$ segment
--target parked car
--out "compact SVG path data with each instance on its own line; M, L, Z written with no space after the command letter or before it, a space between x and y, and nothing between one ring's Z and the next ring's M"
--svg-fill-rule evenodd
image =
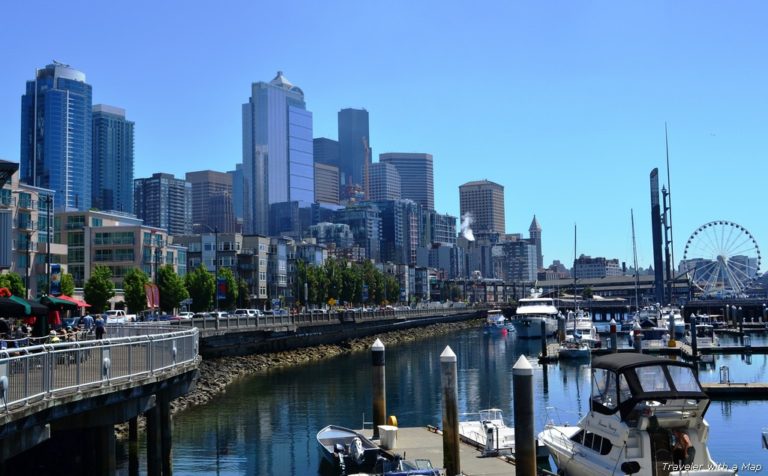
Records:
M236 309L234 312L233 316L238 317L258 317L262 315L260 310L256 309Z
M218 319L224 319L228 318L228 314L226 312L220 311L216 311L209 313L209 317L212 317Z
M194 313L187 311L183 312L178 313L177 317L181 320L186 320L191 319L194 317Z

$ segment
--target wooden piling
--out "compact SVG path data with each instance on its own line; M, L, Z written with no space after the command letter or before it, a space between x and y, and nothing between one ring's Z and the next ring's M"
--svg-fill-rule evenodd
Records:
M633 329L633 340L634 348L636 352L642 353L642 338L641 327L639 323L635 322Z
M546 358L547 356L547 345L546 324L543 318L540 322L541 338L541 353L542 357Z
M172 422L170 410L170 400L167 396L163 395L159 400L158 404L159 408L160 440L162 475L167 476L172 475Z
M443 464L447 476L455 476L461 473L460 459L458 413L457 356L447 345L440 357L441 365L441 378L443 394Z
M520 476L536 476L536 456L534 424L533 368L523 354L513 366L513 398L514 414L516 474Z
M160 435L160 415L159 406L155 405L146 412L145 411L147 429L146 433L147 437L147 472L148 476L157 476L161 475Z
M616 320L612 318L610 322L610 344L612 353L618 353L617 325Z
M373 439L379 438L379 425L386 425L386 389L385 366L385 347L380 339L376 339L371 348L372 364L372 384L373 406Z
M692 358L695 362L698 358L697 339L697 331L696 327L697 323L697 315L693 314L690 318L691 347Z

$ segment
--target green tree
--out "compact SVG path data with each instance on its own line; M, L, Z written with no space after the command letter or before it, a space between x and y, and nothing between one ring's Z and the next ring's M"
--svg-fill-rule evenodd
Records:
M123 280L124 300L130 313L136 314L145 309L147 302L146 294L144 285L149 283L149 277L141 270L137 268L133 268L125 273Z
M85 284L84 289L84 298L91 306L91 310L98 313L104 311L108 306L108 301L115 295L114 284L111 279L112 274L109 268L105 266L96 266L92 271L91 276Z
M69 296L73 295L75 289L75 285L74 278L71 274L66 273L62 274L60 284L62 294Z
M26 286L24 285L24 281L20 275L14 272L11 272L6 274L0 274L0 288L3 287L8 288L12 295L20 297L26 297L27 293L26 290Z
M394 276L387 274L385 277L385 283L387 300L390 302L399 302L400 298L400 285L398 281Z
M222 309L233 309L237 301L238 293L238 286L237 288L234 275L231 269L226 267L220 267L219 272L219 277L225 280L227 289L225 297L216 304Z
M237 308L250 308L250 293L249 289L248 284L243 278L239 278L237 281L238 294L237 295Z
M189 293L186 288L184 281L175 271L171 265L165 265L158 268L158 284L160 300L160 306L161 310L169 314L180 307L181 301L189 298Z
M185 286L192 300L191 310L194 312L209 311L213 299L213 295L215 288L215 282L212 273L208 272L204 265L201 265L185 276Z
M594 294L592 288L588 286L583 290L582 295L582 297L585 299L590 299L592 298Z

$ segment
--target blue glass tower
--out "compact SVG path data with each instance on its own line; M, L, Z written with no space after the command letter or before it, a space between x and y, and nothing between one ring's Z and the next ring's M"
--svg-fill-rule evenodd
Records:
M61 63L55 62L37 71L35 79L26 83L26 92L21 98L21 136L20 159L21 181L31 185L55 190L54 202L57 209L87 210L91 207L92 191L92 86L86 83L85 74Z
M94 105L93 110L93 135L92 206L102 210L112 210L133 213L134 146L134 123L126 120L124 109L103 105Z
M244 224L245 232L266 235L270 233L270 223L280 223L291 217L270 218L270 209L287 210L292 207L270 207L279 203L296 202L299 207L309 207L314 201L314 176L312 122L312 113L306 110L303 91L289 82L279 71L276 77L268 83L262 82L253 83L249 102L243 105L243 166Z

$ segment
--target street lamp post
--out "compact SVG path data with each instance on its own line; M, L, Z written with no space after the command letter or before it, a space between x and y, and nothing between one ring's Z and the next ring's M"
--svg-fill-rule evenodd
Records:
M219 298L218 285L219 271L218 248L218 227L214 227L214 235L215 239L214 248L215 274L214 278L215 282L215 292L214 296L215 298L216 308L217 314L219 310Z
M30 299L30 278L31 256L31 247L32 233L27 231L26 248L26 264L25 268L26 272L25 283L26 290L25 291L25 298Z

